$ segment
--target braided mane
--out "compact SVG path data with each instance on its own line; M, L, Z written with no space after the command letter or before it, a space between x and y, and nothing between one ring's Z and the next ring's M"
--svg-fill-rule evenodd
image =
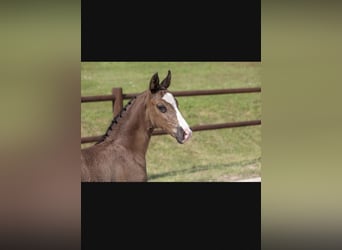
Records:
M135 96L127 103L119 113L119 114L115 116L111 122L111 123L106 131L106 132L102 137L95 145L96 145L102 142L109 136L109 132L113 130L113 126L115 126L119 121L122 116L123 113L127 110L128 106L130 106L136 98L136 96Z

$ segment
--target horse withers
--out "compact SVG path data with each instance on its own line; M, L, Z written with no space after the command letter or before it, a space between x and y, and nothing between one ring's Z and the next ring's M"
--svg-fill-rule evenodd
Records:
M120 181L139 182L147 181L146 160L146 153L152 133L155 128L160 128L175 138L178 143L182 144L189 140L192 134L191 130L178 108L178 103L174 96L168 91L171 81L171 73L170 69L165 79L159 84L158 72L154 74L150 81L149 89L140 94L132 99L113 120L102 139L93 146L81 150L81 182L116 182Z

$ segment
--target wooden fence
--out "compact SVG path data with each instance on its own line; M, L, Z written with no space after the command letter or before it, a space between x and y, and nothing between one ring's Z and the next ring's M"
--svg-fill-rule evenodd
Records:
M87 96L81 97L81 103L92 102L112 101L113 117L114 117L122 110L123 106L123 100L130 99L139 94L139 93L124 94L122 91L122 88L112 88L112 95L91 96ZM243 88L227 89L205 90L181 91L172 91L173 96L184 96L182 97L191 96L212 95L231 94L254 93L261 92L260 86L255 88ZM214 130L217 129L238 127L260 125L262 120L251 120L249 121L244 121L227 123L199 125L191 126L192 131ZM96 142L102 138L102 134L98 136L94 136L81 138L81 143L87 143ZM166 134L163 130L155 130L152 135L161 135Z

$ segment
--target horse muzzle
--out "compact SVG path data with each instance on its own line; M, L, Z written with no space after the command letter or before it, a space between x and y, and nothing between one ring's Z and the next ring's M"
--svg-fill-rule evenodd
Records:
M177 127L176 138L177 142L181 144L185 143L187 141L191 138L192 134L192 132L190 128L185 129L185 131L182 127L178 126L180 127Z

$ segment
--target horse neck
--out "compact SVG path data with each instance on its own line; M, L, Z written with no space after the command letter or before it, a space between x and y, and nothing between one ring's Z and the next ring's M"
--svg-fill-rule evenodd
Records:
M152 130L152 125L147 115L146 110L146 105L149 94L148 92L144 92L135 98L135 100L128 106L126 111L122 112L122 117L118 118L117 124L113 125L112 132L105 141L115 142L116 146L118 144L130 150L136 154L146 154L147 149L153 129Z

